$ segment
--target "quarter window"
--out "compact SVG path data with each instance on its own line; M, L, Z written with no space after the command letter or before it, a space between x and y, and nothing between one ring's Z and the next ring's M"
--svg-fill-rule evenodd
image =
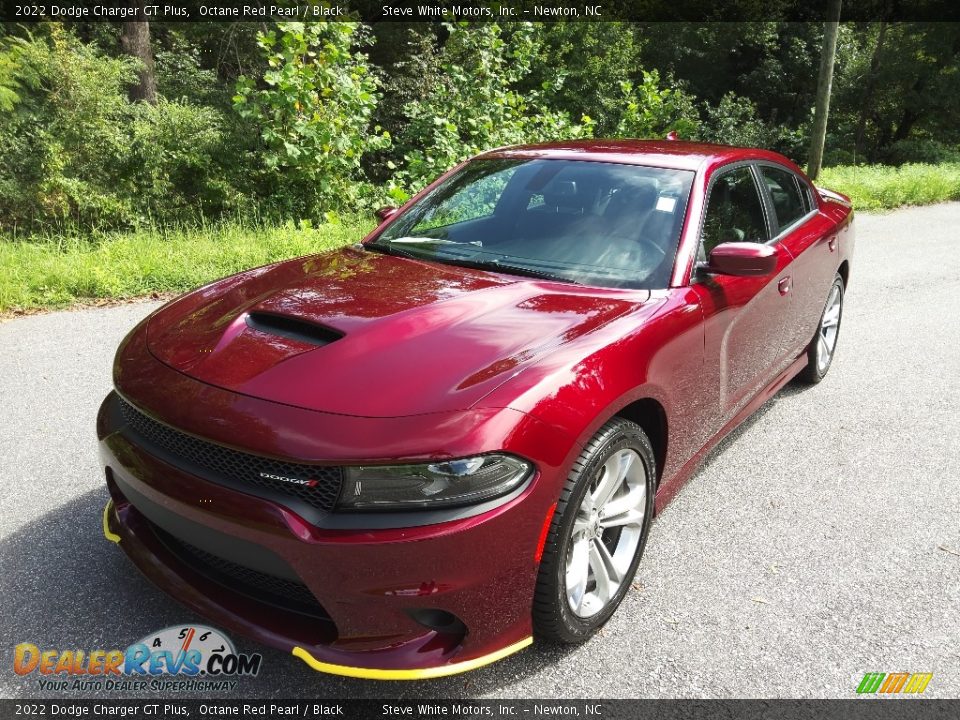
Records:
M762 243L769 240L762 204L752 172L748 166L742 166L725 173L714 181L709 198L702 232L702 252L704 259L717 245L727 242L751 242Z
M769 192L774 208L778 227L781 231L804 216L808 210L796 175L790 171L770 166L760 166L760 173Z

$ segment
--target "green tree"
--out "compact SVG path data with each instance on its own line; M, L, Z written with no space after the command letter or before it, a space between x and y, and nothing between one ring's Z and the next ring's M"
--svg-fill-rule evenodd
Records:
M8 39L1 54L14 64L21 102L0 116L0 219L5 226L77 222L85 225L116 224L130 215L130 204L117 191L116 166L127 145L122 131L127 103L125 87L136 79L134 60L105 58L96 48L81 43L59 24L50 24L33 37Z
M353 44L361 44L367 40L358 23L334 22L300 23L277 23L276 29L259 34L258 41L268 68L259 84L245 75L238 78L234 102L239 115L255 124L261 140L261 176L266 186L276 182L287 212L313 218L325 212L354 208L366 197L361 174L361 159L364 153L384 147L389 141L389 135L369 125L377 100L377 83L364 54L353 49Z
M698 133L698 115L692 99L680 89L662 87L658 72L654 71L643 72L638 82L622 81L619 95L614 96L620 109L620 115L612 131L613 136L642 138L661 137L668 131L676 131L681 138L689 139Z
M633 24L612 22L592 23L551 23L538 26L539 46L528 75L516 88L524 94L543 91L553 109L566 112L572 119L587 115L594 120L594 133L599 136L614 136L626 111L623 94L624 83L643 84L640 55L641 45Z
M850 149L838 157L835 149L834 160L902 163L910 161L935 162L957 159L960 131L955 119L960 112L960 23L885 23L879 22L847 29L846 40L850 62L839 65L837 98L838 116L831 124L828 147Z
M381 94L374 116L374 124L388 129L393 137L407 137L410 119L405 112L409 104L428 95L441 79L440 54L440 39L435 25L423 23L388 23L375 23L372 31L377 41L370 50L371 63L375 65L381 84ZM387 184L398 166L403 163L402 150L395 143L389 147L364 154L364 170L371 181Z
M446 25L449 35L439 54L440 76L424 97L412 100L403 110L410 121L396 142L403 162L394 179L398 188L418 189L454 164L476 153L504 145L568 137L590 136L593 120L585 115L575 123L566 112L551 109L547 103L545 90L522 93L515 88L528 77L542 42L542 28L529 23L514 23L507 27L492 23ZM402 197L402 191L396 190L396 197Z

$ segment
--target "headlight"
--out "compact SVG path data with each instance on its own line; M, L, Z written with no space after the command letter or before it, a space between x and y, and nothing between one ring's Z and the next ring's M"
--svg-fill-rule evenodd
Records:
M404 510L467 505L477 503L506 494L521 485L533 468L530 463L508 455L491 454L423 465L349 466L344 468L345 478L338 505L340 510Z

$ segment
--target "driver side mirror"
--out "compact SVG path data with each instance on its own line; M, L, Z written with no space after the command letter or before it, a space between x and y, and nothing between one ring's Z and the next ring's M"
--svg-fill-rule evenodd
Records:
M375 211L375 215L379 222L383 223L397 213L398 209L394 207L387 206L379 209Z
M726 242L718 245L710 252L709 259L704 268L707 272L724 275L747 277L756 277L768 275L774 272L777 266L777 247L764 244L746 242Z

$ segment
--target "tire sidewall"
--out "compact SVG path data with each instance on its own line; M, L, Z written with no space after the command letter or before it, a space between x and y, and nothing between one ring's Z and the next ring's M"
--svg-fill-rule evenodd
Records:
M572 641L584 640L588 638L610 618L628 591L644 551L652 519L654 500L655 459L649 441L639 428L625 423L603 440L590 459L576 475L575 485L557 525L554 536L559 544L553 575L554 601L564 628ZM602 465L615 452L627 448L635 450L644 464L647 486L645 516L637 551L621 585L616 594L602 611L588 618L581 618L573 613L569 606L566 587L566 558L571 539L572 528L579 508L594 478Z

